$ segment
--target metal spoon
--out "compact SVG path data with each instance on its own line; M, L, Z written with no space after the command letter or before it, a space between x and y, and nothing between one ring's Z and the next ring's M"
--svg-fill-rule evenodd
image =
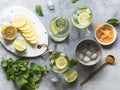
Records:
M97 69L85 78L80 84L82 86L86 83L98 72L105 66L109 64L114 64L115 62L115 57L112 55L108 55L105 60L105 63L104 63Z

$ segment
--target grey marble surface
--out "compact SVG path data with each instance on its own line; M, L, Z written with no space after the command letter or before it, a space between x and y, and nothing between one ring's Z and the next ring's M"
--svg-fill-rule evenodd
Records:
M60 43L56 43L51 40L49 36L49 47L52 49L66 53L70 58L75 57L74 52L76 45L78 41L83 39L88 38L94 39L94 32L93 27L96 23L103 22L103 23L108 19L114 17L118 18L120 21L120 0L78 0L80 1L74 4L71 3L71 0L53 0L55 6L55 10L51 11L48 9L47 4L47 0L0 0L0 12L1 12L7 7L11 5L19 5L27 8L37 15L35 12L35 5L39 5L40 4L43 8L44 17L38 17L41 21L45 27L48 32L49 32L49 23L52 18L58 16L63 16L70 20L71 15L73 11L75 8L76 7L80 5L85 5L89 6L92 10L93 14L93 21L90 27L89 28L90 32L91 32L89 36L86 36L85 31L80 30L76 28L71 24L71 31L67 39L64 41ZM40 83L40 86L38 90L120 90L120 63L119 58L120 60L120 53L119 55L120 49L120 29L119 31L120 26L118 26L116 27L118 35L115 43L109 46L102 46L102 52L103 50L102 58L100 62L94 66L90 67L86 67L78 63L77 66L76 66L71 69L75 69L78 71L79 75L78 79L73 83L70 84L65 82L63 78L63 74L56 74L51 72L45 75L42 79ZM104 62L104 58L109 54L115 55L117 61L115 65L109 65L107 66L103 69L96 75L83 87L82 88L79 84L81 81L83 79L91 72L97 68L98 66ZM0 65L0 90L17 90L11 81L6 80L6 76L3 70ZM6 57L7 58L11 57L15 59L19 57L13 55L5 50L1 44L0 45L0 62L2 57ZM30 62L36 62L41 65L47 65L49 55L47 55L42 58L39 57L37 58L30 59ZM57 77L59 81L55 83L51 82L51 77L53 77L55 76Z

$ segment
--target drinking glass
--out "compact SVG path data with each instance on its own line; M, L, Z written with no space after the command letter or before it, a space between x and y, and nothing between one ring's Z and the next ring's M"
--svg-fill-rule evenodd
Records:
M51 38L55 41L60 42L66 39L70 31L70 27L69 22L66 18L59 16L54 18L53 18L50 23L50 34Z
M87 27L91 24L92 20L92 12L90 8L87 6L83 5L78 7L74 10L74 11L72 15L71 20L74 26L75 26L80 29L82 29L88 31L89 34L90 32Z
M52 54L50 58L49 63L50 69L54 72L58 73L62 73L66 71L69 67L69 60L68 56L61 52L56 52Z

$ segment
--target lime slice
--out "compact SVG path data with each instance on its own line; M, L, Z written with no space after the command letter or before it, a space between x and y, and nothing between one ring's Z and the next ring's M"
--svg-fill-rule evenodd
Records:
M53 19L50 23L50 29L53 34L58 34L58 31L56 29L54 24L55 24L54 20Z
M25 40L21 39L16 39L13 44L15 49L19 51L24 51L26 49L27 45Z
M78 76L78 74L76 70L71 70L67 71L64 75L64 79L68 82L72 82L76 80Z
M11 24L7 24L3 26L1 30L2 36L7 40L11 40L15 39L15 38L17 34L17 29Z
M78 22L82 25L86 25L87 26L90 22L90 20L89 20L91 16L90 17L89 13L85 12L82 12L78 17Z
M55 63L58 69L65 69L66 68L68 64L68 60L63 56L61 56L55 60Z

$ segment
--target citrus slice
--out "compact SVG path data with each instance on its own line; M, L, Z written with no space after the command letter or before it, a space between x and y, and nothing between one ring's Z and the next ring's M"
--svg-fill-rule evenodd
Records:
M24 51L26 49L27 45L25 40L21 39L16 39L13 44L15 49L18 51Z
M20 31L24 34L28 34L31 33L34 29L32 26L30 29L26 30L22 30Z
M73 82L77 79L78 75L77 71L75 70L71 70L67 71L64 75L64 79L68 82Z
M23 35L25 38L29 38L34 36L36 33L36 31L34 29L32 32L28 33L23 33Z
M31 42L29 43L33 44L37 43L39 38L38 39L38 35L37 32L34 36L30 37L26 38L28 37L24 38L29 41L27 42Z
M15 38L17 34L17 29L11 24L7 24L3 26L1 30L2 36L7 40L11 40L15 39Z
M78 17L78 22L82 25L87 25L91 22L89 20L91 16L90 17L89 13L85 12L84 12L80 13L80 15Z
M27 18L25 25L23 27L19 28L21 31L27 30L31 28L32 27L32 23L30 19Z
M57 34L58 32L56 29L54 23L55 25L55 21L53 19L50 23L50 30L51 30L53 34Z
M34 40L28 41L32 44L36 44L38 42L39 38L37 38Z
M59 69L63 69L66 68L68 64L68 60L63 56L61 56L59 57L55 60L56 67Z
M12 23L14 26L19 28L22 27L26 24L27 19L28 18L23 15L15 15L12 19Z

